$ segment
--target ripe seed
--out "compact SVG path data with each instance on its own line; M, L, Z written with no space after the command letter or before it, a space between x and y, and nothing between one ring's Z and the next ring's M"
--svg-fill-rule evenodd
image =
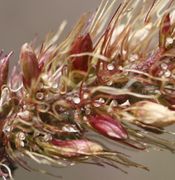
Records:
M115 68L113 64L108 64L107 67L108 70L111 71L115 69L113 68Z
M166 46L173 44L174 40L172 39L174 38L168 37L166 39Z
M73 97L73 99L72 99L75 104L79 104L81 101L79 97Z
M39 100L43 100L44 98L44 93L40 92L37 92L36 94L36 98Z
M132 62L133 62L139 59L139 56L137 54L133 54L129 56L129 60Z
M171 73L168 69L166 72L165 70L164 76L167 78L171 76Z
M165 70L169 67L168 66L166 63L162 63L161 66L162 69Z

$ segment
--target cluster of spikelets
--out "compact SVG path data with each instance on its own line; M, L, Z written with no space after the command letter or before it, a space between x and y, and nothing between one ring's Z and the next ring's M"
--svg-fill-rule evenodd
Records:
M11 178L15 163L32 170L22 158L27 156L40 164L45 164L62 167L79 163L91 163L99 165L107 164L123 170L117 165L139 167L147 169L143 166L132 161L124 154L117 151L118 144L138 150L146 150L152 147L159 149L166 149L175 152L175 142L162 139L158 134L167 133L174 135L163 128L175 122L175 8L174 1L156 0L147 1L141 0L128 0L119 5L113 16L111 16L112 9L117 5L115 1L104 1L93 15L85 14L80 19L66 39L58 44L58 39L65 26L65 21L56 34L49 34L40 47L35 48L33 43L27 43L22 46L19 58L20 72L18 67L14 68L10 77L8 79L8 66L11 53L1 58L0 73L0 85L1 89L0 108L0 127L1 145L0 149L1 175L5 180L7 176ZM104 138L110 139L117 143L114 150L102 145Z

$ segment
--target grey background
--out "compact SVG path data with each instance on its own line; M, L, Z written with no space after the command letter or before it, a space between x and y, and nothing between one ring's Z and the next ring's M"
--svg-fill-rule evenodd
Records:
M91 11L95 10L101 0L31 0L0 0L0 49L3 48L7 54L11 50L16 51L11 61L12 65L16 63L18 59L18 55L20 48L23 43L28 42L32 40L36 34L39 34L39 39L44 38L44 35L49 31L56 31L59 25L64 19L68 20L68 25L65 31L66 34L69 30L83 12ZM162 152L152 151L148 153L129 151L129 153L133 159L141 163L143 163L150 168L151 172L146 172L142 170L133 168L128 169L128 175L126 175L117 170L113 168L107 167L103 168L94 166L82 165L78 165L74 167L69 167L65 169L58 169L54 170L57 174L62 175L64 180L133 180L175 180L175 161L174 154L167 152ZM16 180L40 179L45 180L49 180L56 179L49 176L29 172L20 168L16 173ZM118 149L117 144L112 146L114 149Z

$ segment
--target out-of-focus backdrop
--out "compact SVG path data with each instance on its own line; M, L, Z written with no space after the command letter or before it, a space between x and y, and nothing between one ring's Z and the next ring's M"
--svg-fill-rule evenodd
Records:
M68 22L64 35L69 32L70 29L76 21L84 12L93 11L98 7L100 0L30 0L26 1L22 0L0 0L0 49L4 49L6 53L12 50L14 50L15 53L11 61L11 65L17 63L19 51L22 44L26 42L30 42L37 34L40 41L48 31L56 31L59 25L65 18ZM127 169L128 173L127 175L122 173L116 169L109 167L100 167L85 165L77 165L77 166L59 169L54 169L54 172L62 176L62 180L175 180L175 156L168 152L159 152L150 150L150 152L142 152L128 151L127 153L131 155L132 159L144 164L150 168L150 172L145 172L144 170L133 168ZM46 175L42 175L38 173L29 172L19 167L15 174L15 179L18 180L40 179L45 180L53 180L56 178ZM113 144L113 148L117 150L119 145Z

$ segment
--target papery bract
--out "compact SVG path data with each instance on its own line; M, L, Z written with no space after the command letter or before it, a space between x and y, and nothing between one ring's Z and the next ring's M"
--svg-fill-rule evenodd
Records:
M152 125L158 127L164 127L169 125L175 123L175 112L168 109L167 107L163 106L163 105L148 101L141 101L133 105L133 106L130 111L132 112L137 122L138 121L139 121L145 124Z
M23 82L26 87L31 87L32 83L32 81L36 81L39 75L40 71L39 67L38 66L38 61L35 53L30 45L26 43L26 44L23 45L21 49L20 58L20 64L22 69L23 77Z
M89 34L88 33L85 35L81 36L76 39L72 45L70 52L70 55L76 55L76 54L92 52L93 48L93 46L91 38ZM89 56L87 55L78 57L73 57L70 59L71 63L71 70L76 70L85 71L85 73L88 69L89 60Z
M99 152L103 150L102 146L101 146L98 144L94 142L87 140L80 139L76 140L64 140L54 139L50 142L54 145L59 147L64 148L65 148L65 151L64 150L64 149L63 149L62 154L63 156L70 157L82 155L89 154L91 154Z
M94 115L96 116L91 116L89 117L89 121L90 125L94 128L100 133L112 139L117 140L126 139L128 137L127 132L118 120L111 117L107 115Z
M9 68L9 59L11 56L13 52L10 52L10 53L0 60L0 87L1 89L2 85L7 83L8 74Z

